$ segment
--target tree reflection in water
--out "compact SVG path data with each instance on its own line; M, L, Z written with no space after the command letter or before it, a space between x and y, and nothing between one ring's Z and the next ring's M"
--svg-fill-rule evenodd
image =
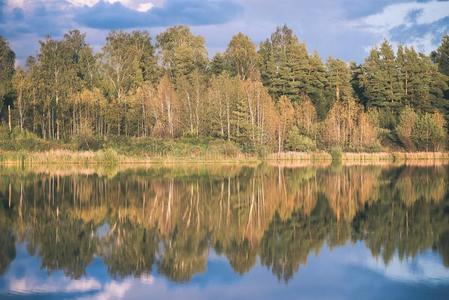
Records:
M240 166L161 168L127 170L115 173L109 171L95 172L37 172L3 169L0 174L0 273L4 273L15 256L15 242L26 242L29 252L41 258L43 268L49 271L61 270L71 278L80 278L95 257L100 257L107 266L110 275L115 277L138 276L156 271L177 282L189 281L193 275L206 271L210 248L227 258L234 271L242 274L249 271L258 259L281 280L288 281L307 260L310 253L318 253L325 243L332 248L349 242L364 241L375 257L381 257L387 264L397 252L400 259L412 257L429 248L441 254L445 266L449 267L449 229L448 168L444 166L414 167L409 166L393 167L368 166L284 168L263 165L258 167ZM102 227L106 232L100 235Z

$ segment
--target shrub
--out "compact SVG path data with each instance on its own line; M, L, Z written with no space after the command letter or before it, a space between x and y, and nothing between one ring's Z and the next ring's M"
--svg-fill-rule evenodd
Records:
M102 138L89 135L78 135L73 138L72 141L76 150L81 151L96 151L102 149L103 147L104 142Z
M98 156L99 160L111 165L116 164L117 164L119 160L119 156L116 150L109 148L108 149L98 152L99 158Z
M8 151L47 151L53 149L61 148L63 146L56 141L45 140L40 138L36 135L25 130L21 132L20 128L14 128L10 134L8 129L0 127L0 149Z
M214 153L227 157L237 157L241 152L239 147L234 143L230 141L216 140L209 143L207 151L209 153Z
M397 115L390 109L380 109L375 111L371 113L376 115L375 116L378 122L378 126L381 128L394 129L397 125L397 120L396 122Z
M333 147L331 150L330 155L331 153L332 161L335 163L340 163L342 160L342 151L340 147Z
M300 134L299 130L297 127L293 127L291 131L289 133L287 139L287 145L290 150L294 151L307 152L316 150L316 143L310 138L306 136Z
M417 122L418 116L412 108L407 107L400 112L399 122L396 127L396 131L399 138L401 142L406 150L414 150L415 146L412 137L413 131Z
M255 152L256 153L258 158L262 158L263 159L267 157L270 153L270 147L265 145L260 145L256 147Z
M405 149L410 151L414 149L428 151L438 151L444 148L447 139L446 128L446 123L441 113L430 113L418 114L408 107L401 112L399 123L396 130L398 136Z
M444 117L439 113L429 114L431 113L425 113L418 117L413 131L412 138L418 150L432 151L436 151L441 150L444 146L446 141L446 137L445 122Z

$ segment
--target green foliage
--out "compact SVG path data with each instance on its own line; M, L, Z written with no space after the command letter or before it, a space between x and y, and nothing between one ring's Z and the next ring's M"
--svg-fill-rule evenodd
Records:
M448 36L447 34L443 36L441 44L437 50L433 52L432 53L432 58L434 62L438 65L439 71L443 74L447 76L449 76L449 34Z
M231 72L232 75L239 77L243 79L248 79L252 75L254 75L259 60L258 55L256 51L256 47L249 37L241 33L237 33L231 40L224 54L224 57L226 64Z
M384 108L386 109L380 109L376 110L377 114L376 118L377 118L379 128L393 129L396 127L398 120L397 113L393 110L389 108Z
M163 65L170 76L174 81L181 76L189 74L195 70L205 71L208 63L208 57L207 50L205 46L205 42L203 37L193 35L189 27L185 26L174 26L159 34L156 38L156 45L159 49Z
M113 165L117 164L119 160L119 156L116 150L115 150L111 148L106 148L108 149L103 150L98 153L98 157L100 161L104 162L104 163Z
M37 55L28 59L25 68L14 69L14 55L5 39L0 38L0 123L7 124L11 116L11 127L20 127L12 133L5 133L0 149L32 151L51 149L94 150L113 148L122 154L127 153L140 155L206 157L209 150L220 155L228 151L216 145L210 146L208 138L227 139L237 150L262 156L271 151L289 149L299 151L311 151L318 147L325 150L337 145L345 151L371 151L379 149L378 128L390 133L382 139L390 150L402 146L408 150L443 150L446 145L445 119L449 118L447 57L449 52L449 38L445 36L440 47L430 57L410 47L399 46L396 52L387 40L373 50L360 66L330 57L325 65L317 53L309 54L306 45L286 26L280 27L257 49L249 37L241 33L234 35L224 53L218 53L209 61L204 38L193 34L188 26L173 26L157 35L155 46L147 31L114 31L108 34L104 46L96 54L79 30L70 30L59 40L48 38L42 41ZM11 109L11 115L3 106L5 102ZM416 113L414 120L408 108Z
M103 138L99 136L85 135L78 135L74 137L73 137L71 142L74 146L75 150L82 151L95 151L99 150L103 148L104 140Z
M398 126L397 124L396 130L397 134L405 149L410 150L414 150L414 144L412 135L415 128L418 116L413 109L407 106L401 113L399 119Z
M316 143L310 138L301 134L298 128L296 126L292 128L292 130L288 133L287 140L287 147L292 151L308 152L316 150Z
M343 153L341 148L339 147L333 147L330 152L332 158L332 162L335 163L340 163L342 161L342 157Z
M10 134L6 127L0 126L0 150L7 151L15 151L15 152L23 150L24 151L46 151L54 149L60 149L65 147L59 143L55 141L51 141L42 139L38 137L34 134L28 131L21 131L19 127L14 128Z
M435 108L446 110L444 100L444 91L448 88L447 83L447 79L444 74L440 73L437 68L426 55L419 53L413 48L401 46L398 47L397 53L394 53L391 45L386 40L380 47L372 49L369 56L365 61L361 68L361 74L359 77L361 90L365 99L365 107L376 107L382 110L390 111L397 115L405 106L409 106L419 112L426 111L431 111ZM391 122L383 123L381 124L390 127Z
M433 151L437 151L442 149L445 145L447 139L447 135L446 131L445 124L443 117L435 114L425 113L419 116L416 122L412 137L415 144L418 150Z
M291 29L286 26L278 27L271 37L261 44L259 52L261 62L260 67L261 74L264 84L268 89L273 98L278 99L282 96L287 96L294 102L299 101L302 94L309 94L314 99L318 100L322 95L316 89L323 85L324 81L323 71L324 69L318 57L313 57L313 68L318 72L314 74L313 85L309 76L311 68L307 51L306 46L300 42Z
M3 104L5 96L11 92L12 88L11 81L14 73L15 57L15 53L11 49L7 41L0 35L0 111L1 111Z
M396 129L397 134L403 145L406 150L435 151L439 151L445 147L447 139L446 122L440 113L424 113L418 114L409 107L406 107L401 113L399 123Z
M241 154L241 150L240 149L235 143L227 141L215 140L208 143L207 152L210 155L214 155L228 157L236 157L240 155Z
M222 74L223 72L228 70L228 66L226 63L226 61L225 56L221 53L216 53L210 63L210 68L209 68L212 75L217 75L215 76Z
M327 68L328 72L327 77L328 90L327 88L328 97L334 101L338 101L342 100L347 101L353 97L353 92L351 83L351 71L348 65L344 61L330 57L327 63Z

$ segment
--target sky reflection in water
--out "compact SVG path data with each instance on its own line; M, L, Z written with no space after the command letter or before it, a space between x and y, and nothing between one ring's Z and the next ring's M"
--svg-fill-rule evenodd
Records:
M345 167L335 170L325 168L281 169L266 167L265 169L241 168L214 170L199 169L176 171L128 171L115 174L45 174L0 172L0 228L3 238L0 253L0 299L244 299L445 299L449 293L449 267L443 262L448 256L449 204L446 181L449 173L447 167ZM157 197L165 205L172 200L170 217L166 206L157 211ZM12 236L16 252L10 256L10 249L7 236ZM151 266L145 269L135 264L149 258ZM228 213L230 221L226 226L219 226ZM277 194L275 206L267 200ZM73 261L82 261L80 271ZM11 182L12 204L8 203ZM47 194L50 189L61 197ZM311 237L300 233L310 231Z

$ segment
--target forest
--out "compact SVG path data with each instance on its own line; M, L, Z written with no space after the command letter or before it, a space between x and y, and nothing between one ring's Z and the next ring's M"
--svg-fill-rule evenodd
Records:
M240 152L263 154L288 151L307 151L340 149L347 152L406 151L443 151L448 147L449 93L449 36L444 36L440 46L428 56L411 47L403 45L395 47L387 40L372 49L361 65L330 57L325 61L315 52L311 52L287 25L278 27L270 37L258 45L243 33L236 34L223 52L210 56L203 37L195 35L187 26L174 26L160 33L153 39L147 31L113 31L108 34L102 48L96 52L86 41L86 36L78 30L69 31L59 40L48 38L42 40L37 54L28 58L23 64L16 64L15 55L6 39L0 37L0 150L38 150L42 147L60 147L67 144L75 145L76 150L98 150L112 144L128 143L155 144L167 141L188 141L194 143L220 142L235 146Z

